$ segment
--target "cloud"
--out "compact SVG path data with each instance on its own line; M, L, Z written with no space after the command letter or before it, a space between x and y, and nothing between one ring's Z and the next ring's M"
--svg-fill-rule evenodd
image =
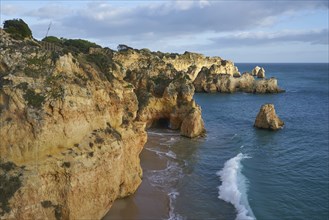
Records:
M14 16L22 11L22 7L10 4L1 4L1 15Z
M51 4L49 5L43 6L36 9L26 11L24 14L24 16L33 17L40 19L51 19L56 20L61 17L67 16L73 13L73 10L71 10L67 7L62 6L62 5Z
M257 0L253 1L245 0L235 1L189 0L155 1L78 1L44 2L31 1L31 4L11 2L2 5L1 14L6 19L10 16L21 17L29 24L33 32L33 36L40 39L44 37L50 21L52 21L52 27L49 34L61 37L86 39L114 49L118 43L123 43L133 47L174 52L195 51L219 56L217 49L228 51L233 48L242 53L242 49L249 50L248 46L256 47L258 44L263 46L259 48L270 48L277 43L283 50L288 49L287 44L298 44L309 49L310 44L323 49L323 45L328 45L328 32L326 19L318 20L328 16L329 4L327 0L315 0L261 1Z
M256 27L267 27L276 23L280 15L297 11L308 9L328 8L328 3L323 1L247 1L206 1L175 1L155 3L148 5L140 5L132 7L127 6L115 7L107 3L89 3L87 7L70 16L65 18L61 21L64 26L81 29L85 29L88 37L97 35L98 37L119 36L128 35L132 36L141 35L148 33L154 33L154 37L163 37L175 35L196 34L201 32L212 31L217 32L238 31L252 29Z
M328 29L322 29L320 30L286 30L275 32L243 32L235 34L230 34L211 39L214 43L211 45L216 45L221 48L228 47L232 47L251 46L269 44L280 44L296 42L308 43L314 45L329 45L328 33Z

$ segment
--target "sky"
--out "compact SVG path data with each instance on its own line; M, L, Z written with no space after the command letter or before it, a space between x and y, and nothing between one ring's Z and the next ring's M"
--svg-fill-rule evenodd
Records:
M224 0L220 1L202 0L193 0L139 1L135 0L125 1L89 1L85 0L55 1L27 0L23 1L9 0L1 0L1 25L6 19L21 18L28 24L32 31L33 37L40 40L45 37L50 23L51 25L48 36L53 36L76 39L85 39L115 50L118 44L125 44L137 49L148 48L153 51L173 52L182 53L186 51L201 53L208 56L217 56L236 62L250 62L254 63L277 62L293 62L300 63L329 62L328 54L329 48L328 36L329 8L328 0L259 0L255 1L247 0Z

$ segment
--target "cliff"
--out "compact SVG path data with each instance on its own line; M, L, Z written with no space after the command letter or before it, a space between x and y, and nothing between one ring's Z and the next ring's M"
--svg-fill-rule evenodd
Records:
M142 173L139 161L139 154L147 139L145 128L145 123L136 121L138 106L137 98L130 83L116 78L109 73L102 73L96 64L85 60L92 57L88 54L79 54L73 57L71 53L62 54L44 50L38 43L32 40L16 41L5 33L1 33L1 49L0 53L1 73L0 107L1 139L0 150L1 154L0 163L1 194L0 213L1 218L34 219L77 219L82 217L91 219L100 218L106 213L115 199L129 195L136 190L141 181Z
M193 96L195 91L211 91L230 92L240 88L247 88L241 91L257 92L252 76L246 75L241 76L233 62L188 52L182 55L151 52L147 49L137 50L129 48L116 51L81 40L63 40L53 43L36 41L30 38L22 39L15 39L1 29L0 47L0 122L1 126L0 159L0 218L33 219L78 219L82 217L89 219L100 219L110 208L114 200L132 194L138 187L142 179L139 154L147 140L146 128L161 124L180 131L182 135L190 138L202 136L205 132L200 106L195 103ZM223 82L224 78L235 83ZM261 88L268 88L265 83Z

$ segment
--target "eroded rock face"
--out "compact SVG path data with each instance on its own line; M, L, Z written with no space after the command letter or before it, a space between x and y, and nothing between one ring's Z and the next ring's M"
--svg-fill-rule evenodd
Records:
M181 128L181 135L192 138L200 136L200 134L204 134L205 132L204 124L203 120L201 116L201 109L198 107L194 108L193 108L185 118L182 123Z
M265 72L264 68L263 68L259 69L259 70L257 74L257 78L265 78Z
M99 219L106 214L115 199L132 194L137 188L141 182L142 172L139 160L139 154L147 140L147 135L145 131L145 122L137 121L138 101L132 85L125 81L118 79L109 73L102 73L94 63L81 61L89 54L74 56L70 54L58 54L58 58L52 60L53 56L52 52L43 50L37 43L13 40L3 32L0 44L8 46L1 46L0 59L3 67L1 71L0 110L1 135L0 150L0 176L1 188L7 196L3 197L1 191L0 212L0 217L7 219L78 219L82 217L92 219Z
M197 92L201 92L214 93L214 92L229 93L237 92L237 91L249 93L279 93L285 91L278 87L277 83L277 79L273 78L267 79L262 79L256 80L251 74L247 73L241 75L241 77L234 77L230 75L218 74L210 74L209 69L204 67L200 72L196 78L193 83Z
M277 80L255 80L253 76L246 74L241 76L233 62L224 60L218 57L206 57L202 55L188 52L181 55L130 49L118 52L103 48L90 48L89 52L63 51L57 45L55 51L46 50L39 42L27 39L23 41L14 40L0 29L1 33L0 66L0 121L1 125L0 160L0 183L14 186L4 190L9 193L1 197L0 210L0 218L33 219L77 219L81 218L100 219L110 208L114 200L132 194L140 184L142 175L139 159L139 154L147 140L146 129L159 120L167 119L170 128L180 130L181 135L193 138L204 134L205 130L200 107L195 102L193 98L194 92L232 92L236 91L257 92L271 92L276 90Z
M277 116L273 104L264 104L266 105L262 105L260 110L256 118L254 125L255 127L263 129L276 130L277 130L283 127L284 126L284 122Z
M6 196L0 196L0 218L33 219L100 219L108 212L114 200L132 194L140 184L142 175L139 159L139 155L147 139L146 129L156 121L164 118L168 120L172 129L182 130L182 136L196 137L205 133L200 107L193 101L194 87L186 72L180 72L169 62L167 63L150 52L133 50L118 52L100 48L89 50L89 53L65 53L61 51L47 51L38 42L30 40L22 41L13 40L8 34L2 32L0 56L0 121L1 125L0 160L0 175L1 189L5 190ZM184 130L187 124L191 130ZM193 66L189 70L193 73Z
M252 70L251 74L254 76L257 76L258 73L261 68L262 67L257 66Z
M143 50L134 50L130 49L123 52L115 53L113 59L122 65L126 72L125 80L133 85L139 102L139 109L137 115L137 120L146 123L146 127L150 127L158 122L158 120L167 120L171 129L181 130L183 121L194 120L188 116L193 109L199 109L201 118L201 111L199 107L193 99L194 89L191 78L193 74L201 63L210 63L210 58L206 58L200 55L191 53L186 53L182 55L167 55L159 52L153 53ZM202 122L202 129L196 129L197 133L185 135L191 137L201 136L204 132L204 126ZM187 72L182 71L184 68ZM199 127L199 124L194 125Z

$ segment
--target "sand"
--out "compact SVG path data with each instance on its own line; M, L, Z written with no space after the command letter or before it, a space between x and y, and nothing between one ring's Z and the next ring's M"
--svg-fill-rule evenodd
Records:
M141 163L142 168L144 173L144 177L142 182L137 191L132 195L126 198L116 200L110 210L102 220L114 220L145 219L169 219L169 199L167 193L163 192L156 188L151 185L149 181L145 176L145 171L150 170L158 170L165 169L167 165L167 160L161 156L161 158L154 152L150 151L145 148L154 146L160 142L159 137L150 136L148 141L146 145L140 155Z

